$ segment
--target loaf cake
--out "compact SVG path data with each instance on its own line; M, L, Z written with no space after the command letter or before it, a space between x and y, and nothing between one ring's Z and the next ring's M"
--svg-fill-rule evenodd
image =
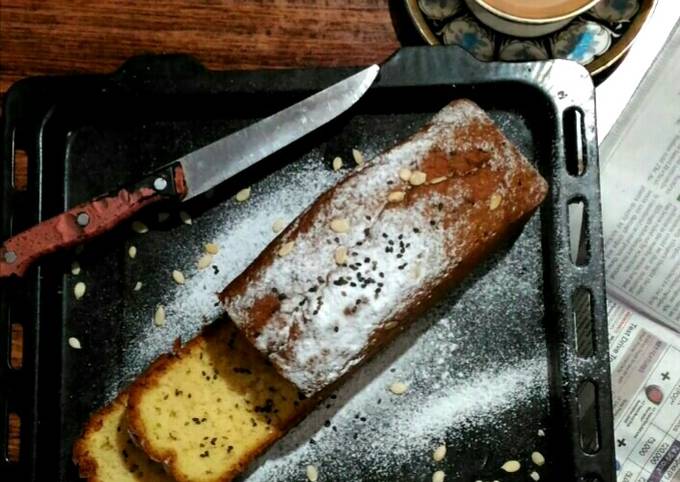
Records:
M122 392L117 398L106 407L92 415L83 433L74 446L73 459L79 469L79 473L82 478L87 478L89 482L171 482L175 480L165 472L160 464L151 461L143 451L132 443L129 437L125 413L128 396L127 392Z
M539 205L547 193L547 183L477 105L464 99L447 105L410 139L383 153L322 195L295 221L220 295L225 310L250 341L272 362L278 371L309 396L337 381L381 347L445 291L464 276Z
M130 433L135 441L152 459L163 463L177 481L197 482L228 481L244 469L249 462L282 435L309 410L311 400L303 400L294 385L281 377L231 322L219 321L172 355L161 357L130 388L127 412Z

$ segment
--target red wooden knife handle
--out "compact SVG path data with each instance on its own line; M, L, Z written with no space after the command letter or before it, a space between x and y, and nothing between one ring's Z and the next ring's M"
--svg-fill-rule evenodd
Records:
M149 204L172 197L182 198L187 193L181 166L177 164L162 169L147 177L142 181L129 188L122 188L116 193L101 196L91 201L76 206L68 211L47 220L5 241L0 250L0 277L7 277L11 275L23 276L30 265L39 258L50 253L82 243L110 230Z

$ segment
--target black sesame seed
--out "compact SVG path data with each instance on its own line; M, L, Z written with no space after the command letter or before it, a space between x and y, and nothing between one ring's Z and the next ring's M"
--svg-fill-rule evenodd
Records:
M284 294L282 293L278 295L278 299L281 301L285 300L288 297Z
M334 327L334 332L337 332L335 333L339 332L339 327L337 326Z
M431 226L435 226L436 224L437 223L433 220L431 220L430 223Z
M311 287L310 287L308 291L311 292L316 292L318 290L318 286L313 286Z
M416 233L416 234L420 232L421 231L417 228L413 228L413 232Z
M384 238L388 238L388 235L386 233L382 233L382 237Z
M351 287L356 287L357 285L355 282L351 282L349 283Z
M330 427L331 426L331 422L328 420L327 419L324 423L324 424L326 427Z

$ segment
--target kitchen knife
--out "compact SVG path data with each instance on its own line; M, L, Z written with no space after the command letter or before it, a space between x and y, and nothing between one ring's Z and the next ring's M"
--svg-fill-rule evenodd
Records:
M74 207L6 240L0 249L0 277L7 277L13 274L22 276L33 262L45 255L63 248L74 246L108 231L146 206L165 199L188 200L212 188L335 118L356 103L374 82L380 67L373 65L342 81L262 120L188 154L162 167L133 184Z

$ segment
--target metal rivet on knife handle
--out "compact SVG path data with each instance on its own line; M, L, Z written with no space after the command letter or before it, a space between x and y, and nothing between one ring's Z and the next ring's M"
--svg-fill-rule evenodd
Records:
M12 251L6 251L4 254L4 258L5 262L10 263L10 264L15 262L17 258L17 254Z
M81 212L76 216L76 221L79 226L84 227L88 225L90 221L90 219L89 215L85 212Z
M162 191L167 188L168 183L166 179L162 177L159 177L154 180L153 185L153 186L156 191Z

